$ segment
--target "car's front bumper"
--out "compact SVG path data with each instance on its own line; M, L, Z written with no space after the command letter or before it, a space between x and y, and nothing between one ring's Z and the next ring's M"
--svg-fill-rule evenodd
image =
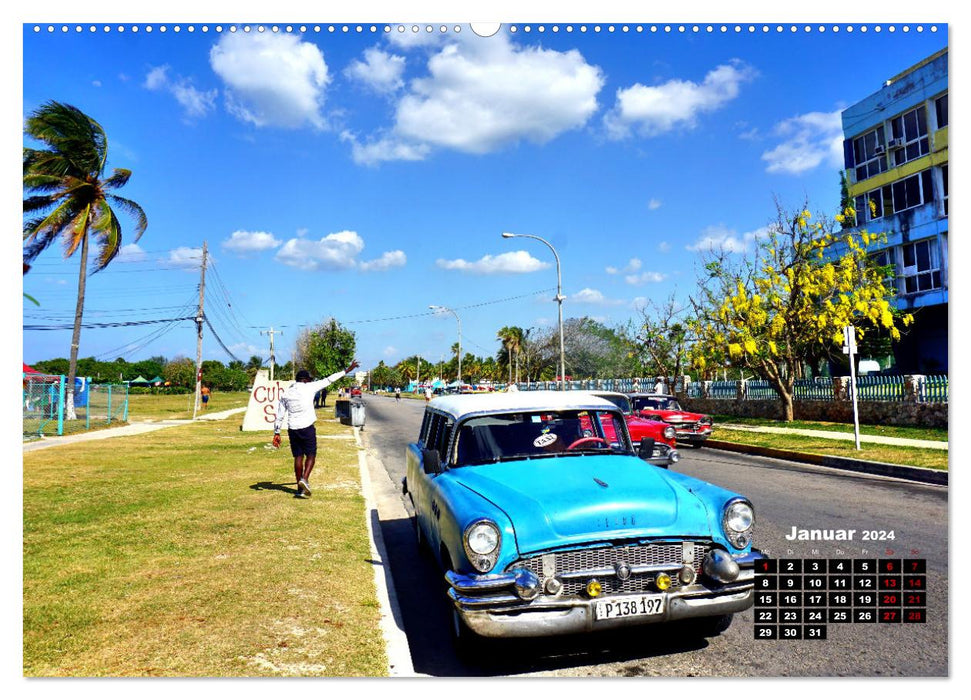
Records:
M713 585L701 581L664 592L666 597L663 614L606 619L597 620L595 614L596 601L611 599L607 597L592 599L580 596L562 597L542 595L526 602L515 593L517 571L484 576L466 576L449 571L445 576L449 586L448 594L460 616L471 630L484 637L536 637L566 634L729 614L742 611L752 606L754 598L754 562L765 557L754 549L751 553L734 559L740 568L738 578L730 583Z

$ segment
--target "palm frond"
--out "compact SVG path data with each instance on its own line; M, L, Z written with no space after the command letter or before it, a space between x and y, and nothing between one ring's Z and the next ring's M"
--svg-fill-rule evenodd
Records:
M61 228L62 237L64 245L64 257L68 258L75 252L88 234L91 206L85 206L76 212L74 217Z
M76 215L76 209L72 200L64 200L56 208L41 219L25 222L24 235L25 242L38 236L45 235L49 232L55 237Z
M122 242L122 231L120 223L112 209L105 203L101 204L98 220L106 223L97 230L99 248L96 262L92 269L93 273L101 271L113 260L120 250Z
M32 261L55 240L58 232L48 229L34 235L32 239L25 244L23 250L23 259L26 264Z
M107 195L108 200L116 204L134 219L135 223L134 238L134 242L138 241L147 228L148 223L146 214L139 204L133 201L116 195Z
M107 141L103 128L95 121L75 107L54 101L49 101L37 110L25 121L25 133L32 138L48 145L52 151L64 157L70 164L74 174L101 174L107 154Z
M49 208L57 203L59 197L48 195L42 195L29 197L23 200L23 210L25 214L44 210Z
M133 173L127 169L114 168L112 175L103 181L103 185L105 189L115 189L125 186Z

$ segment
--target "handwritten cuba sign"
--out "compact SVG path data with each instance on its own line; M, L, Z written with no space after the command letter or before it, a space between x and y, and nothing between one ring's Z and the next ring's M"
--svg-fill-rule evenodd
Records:
M276 416L276 410L278 401L283 392L294 382L290 380L282 381L278 380L270 381L267 370L260 370L257 374L250 396L247 410L241 427L241 431L249 431L272 430Z

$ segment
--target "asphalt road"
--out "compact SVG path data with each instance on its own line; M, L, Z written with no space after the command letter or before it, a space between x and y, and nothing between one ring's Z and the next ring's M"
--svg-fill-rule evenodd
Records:
M410 518L410 501L400 491L406 445L418 434L424 401L368 396L365 438L368 459L383 475L372 482L378 495L382 531L416 673L434 676L507 676L511 675L573 677L724 676L757 677L808 676L948 676L948 489L700 448L684 447L677 470L739 492L752 499L757 515L755 545L775 558L923 558L927 560L927 622L923 624L828 624L826 641L755 641L753 609L736 616L732 627L719 637L707 639L687 635L676 625L646 626L625 631L537 641L490 643L476 660L458 658L449 639L450 614L439 575L431 559L418 554ZM790 542L784 537L794 529L856 529L854 540L847 542ZM860 541L864 531L893 531L893 540Z

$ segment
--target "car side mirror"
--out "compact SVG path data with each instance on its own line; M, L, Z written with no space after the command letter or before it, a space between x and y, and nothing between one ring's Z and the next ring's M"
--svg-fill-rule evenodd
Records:
M440 474L442 471L441 459L438 450L430 449L425 449L422 453L423 469L426 474L435 475Z
M638 457L645 460L649 460L653 456L655 441L653 438L641 438L638 448Z

